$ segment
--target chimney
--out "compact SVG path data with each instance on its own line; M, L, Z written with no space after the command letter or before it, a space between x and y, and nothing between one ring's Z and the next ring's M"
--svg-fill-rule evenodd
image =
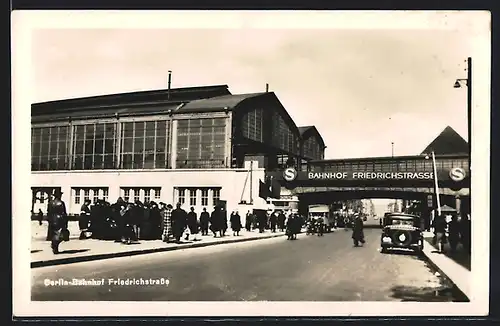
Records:
M172 71L169 70L168 73L168 94L167 92L168 96L168 100L170 100L171 83L171 79Z
M265 90L266 94L269 90L269 85L270 84L266 83L266 92Z

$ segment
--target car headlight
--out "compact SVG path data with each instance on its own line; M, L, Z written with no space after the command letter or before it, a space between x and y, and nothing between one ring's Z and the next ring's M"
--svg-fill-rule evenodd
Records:
M382 239L382 242L385 243L391 243L392 241L390 237L386 236L385 235Z

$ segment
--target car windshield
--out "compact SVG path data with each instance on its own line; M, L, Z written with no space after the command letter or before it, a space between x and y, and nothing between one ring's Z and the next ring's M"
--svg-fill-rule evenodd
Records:
M405 225L412 226L414 225L414 221L413 220L393 219L392 218L391 225Z

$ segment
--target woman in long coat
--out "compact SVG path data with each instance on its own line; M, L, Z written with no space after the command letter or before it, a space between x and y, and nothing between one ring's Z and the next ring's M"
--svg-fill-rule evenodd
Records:
M238 212L236 211L235 211L231 214L230 219L231 228L233 231L233 236L239 236L239 233L242 227L241 220L241 219Z
M222 212L220 208L221 207L216 206L211 214L210 219L210 229L213 233L215 238L216 236L217 238L217 232L223 233L222 232L222 218L223 220Z

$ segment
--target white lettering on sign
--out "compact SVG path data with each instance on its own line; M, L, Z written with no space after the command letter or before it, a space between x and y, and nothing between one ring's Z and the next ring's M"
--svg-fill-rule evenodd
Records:
M349 177L353 179L420 179L418 180L433 179L435 175L431 172L389 172L385 173L379 172L356 172L350 173L350 175L346 172L308 172L308 179L348 179Z
M343 179L347 178L347 173L345 172L336 172L338 173L330 172L323 172L319 173L309 172L308 174L308 178L311 179Z
M462 168L456 167L458 168L452 168L449 173L450 178L454 181L457 182L464 180L466 176L466 173L464 169Z
M434 175L432 172L389 172L385 173L377 172L353 172L353 179L433 179Z

